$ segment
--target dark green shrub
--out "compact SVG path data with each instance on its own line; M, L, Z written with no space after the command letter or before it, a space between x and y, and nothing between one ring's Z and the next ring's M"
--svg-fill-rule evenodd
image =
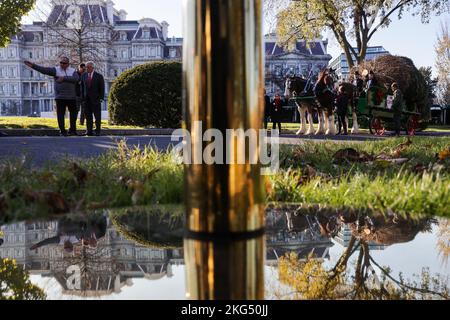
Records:
M112 124L121 125L130 125L146 127L169 128L179 128L181 123L182 115L182 101L181 97L182 85L182 67L180 62L154 62L137 66L121 74L114 82L111 88L108 99L110 120Z

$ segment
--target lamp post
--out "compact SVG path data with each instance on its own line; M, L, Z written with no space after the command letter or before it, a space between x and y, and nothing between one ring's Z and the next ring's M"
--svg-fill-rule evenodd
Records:
M262 299L264 295L264 284L263 277L265 252L264 231L264 185L258 164L251 164L247 157L245 163L205 164L200 158L206 145L202 140L203 133L209 129L218 129L225 138L227 129L261 129L263 113L263 73L262 0L184 0L184 39L183 54L184 118L183 127L192 135L190 145L195 164L185 164L186 235L184 247L187 277L187 297L194 299ZM245 142L233 140L230 148L236 150Z

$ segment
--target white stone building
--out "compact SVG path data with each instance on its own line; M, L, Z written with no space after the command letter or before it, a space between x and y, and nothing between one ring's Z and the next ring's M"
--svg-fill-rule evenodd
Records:
M266 80L265 87L268 94L272 96L278 93L283 96L286 77L289 75L308 77L311 72L316 75L327 66L332 57L327 52L328 40L318 39L311 42L307 42L303 40L299 40L293 50L288 50L281 45L277 43L276 35L270 34L265 37L265 69Z
M126 70L137 65L150 61L165 60L181 60L182 54L182 38L168 38L168 23L164 21L161 23L149 18L142 19L138 21L126 19L127 13L123 10L115 10L113 1L95 0L83 0L75 2L71 0L53 0L51 11L46 21L36 22L30 25L23 25L21 32L13 37L11 43L5 48L0 48L0 115L22 115L39 114L53 111L53 81L50 77L44 76L28 68L23 64L23 60L30 60L38 64L49 66L57 65L58 60L61 55L66 55L70 57L73 63L79 63L81 54L84 63L88 60L94 60L105 77L107 94L114 79ZM72 43L79 40L82 44L78 46ZM108 109L104 103L103 110Z

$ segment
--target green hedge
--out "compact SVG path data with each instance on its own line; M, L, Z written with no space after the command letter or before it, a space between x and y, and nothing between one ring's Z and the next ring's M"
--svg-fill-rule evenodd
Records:
M129 125L146 127L167 128L179 128L181 124L182 114L182 99L181 95L182 87L182 65L178 62L154 62L137 66L121 74L114 82L111 88L108 101L109 107L110 123L118 125Z

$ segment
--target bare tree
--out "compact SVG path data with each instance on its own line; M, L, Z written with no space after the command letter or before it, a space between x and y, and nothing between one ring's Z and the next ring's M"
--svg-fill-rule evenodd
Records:
M436 67L438 75L437 92L438 103L444 106L450 105L450 35L449 28L448 24L442 24L441 27L440 33L438 36L437 43L435 48L436 52Z
M266 19L277 16L276 27L278 37L283 44L291 48L298 38L310 40L320 37L324 31L331 31L344 52L350 69L355 66L354 59L357 65L361 64L365 59L370 41L380 29L387 28L396 15L400 20L407 10L414 15L420 15L423 23L430 22L431 17L448 11L450 7L449 1L437 0L265 0L265 10L277 10L271 13L266 13Z
M63 11L57 18L50 16L53 7L53 3L46 2L36 8L36 14L39 20L41 21L48 40L48 44L50 48L55 48L59 55L66 55L71 59L72 63L77 64L88 61L94 61L100 71L104 73L106 69L106 62L110 54L109 48L116 35L108 21L102 21L99 17L91 16L88 11L84 10L82 6L87 6L87 0L60 0L57 4L63 6Z

